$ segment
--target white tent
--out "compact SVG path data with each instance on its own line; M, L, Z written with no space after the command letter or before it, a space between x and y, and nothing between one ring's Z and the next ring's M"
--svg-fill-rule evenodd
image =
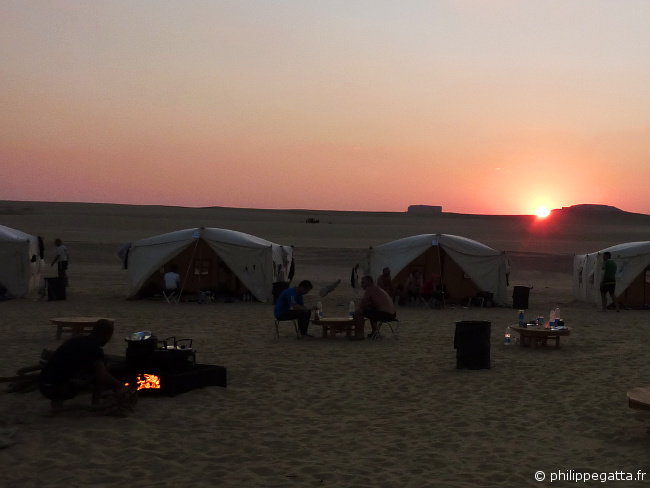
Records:
M616 288L616 294L621 304L632 307L643 307L650 304L650 241L642 241L619 244L593 253L574 256L573 275L573 287L574 297L579 300L592 302L601 305L600 284L602 275L603 253L610 252L612 259L617 263Z
M21 231L0 225L0 284L6 288L8 293L15 297L23 297L37 292L42 282L42 272L43 268L42 255L42 245L39 245L39 238L25 233Z
M505 253L493 249L479 242L459 236L444 234L423 234L404 238L370 248L368 255L368 272L375 279L380 275L384 267L389 267L395 284L403 284L413 270L420 270L425 277L434 274L440 275L447 294L447 298L453 301L460 301L481 292L493 293L494 304L505 305L507 300L507 283L508 261Z
M163 285L163 275L172 264L176 265L181 278L181 292L193 293L203 289L224 290L233 293L249 292L259 301L266 302L272 298L272 282L283 281L291 263L293 251L291 247L279 245L251 235L231 230L215 228L194 228L177 231L140 240L130 245L126 259L128 274L128 297L134 297L154 289L161 290Z

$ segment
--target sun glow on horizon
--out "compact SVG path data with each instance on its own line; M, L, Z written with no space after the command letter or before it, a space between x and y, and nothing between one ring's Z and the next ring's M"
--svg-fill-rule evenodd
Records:
M541 206L537 208L535 213L538 218L543 219L549 216L550 215L550 211L547 207Z

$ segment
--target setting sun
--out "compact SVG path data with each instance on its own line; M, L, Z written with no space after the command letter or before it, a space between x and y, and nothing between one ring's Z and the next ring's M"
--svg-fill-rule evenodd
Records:
M544 207L538 207L536 211L536 216L539 218L545 218L549 216L550 215L550 211L548 208Z

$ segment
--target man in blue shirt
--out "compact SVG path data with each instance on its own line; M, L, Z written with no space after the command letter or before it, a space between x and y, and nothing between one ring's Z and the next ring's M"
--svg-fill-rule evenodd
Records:
M311 282L307 280L302 280L298 286L285 289L279 296L275 304L274 313L277 320L297 320L300 332L302 336L309 336L308 330L311 314L311 310L306 308L303 301L303 295L307 294L313 287Z

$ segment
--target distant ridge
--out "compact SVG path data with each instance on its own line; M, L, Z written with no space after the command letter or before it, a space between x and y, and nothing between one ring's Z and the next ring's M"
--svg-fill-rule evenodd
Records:
M425 216L430 215L437 215L442 213L442 206L420 205L409 205L406 213L413 215L421 215Z
M572 205L569 207L563 207L560 209L556 209L552 211L556 212L560 212L578 214L593 214L610 213L625 212L619 208L615 207L611 205L601 205L593 203L582 203L579 205Z
M552 214L574 215L579 216L589 216L610 215L617 214L621 215L630 213L613 206L598 204L580 204L552 210ZM640 216L644 214L636 214Z

